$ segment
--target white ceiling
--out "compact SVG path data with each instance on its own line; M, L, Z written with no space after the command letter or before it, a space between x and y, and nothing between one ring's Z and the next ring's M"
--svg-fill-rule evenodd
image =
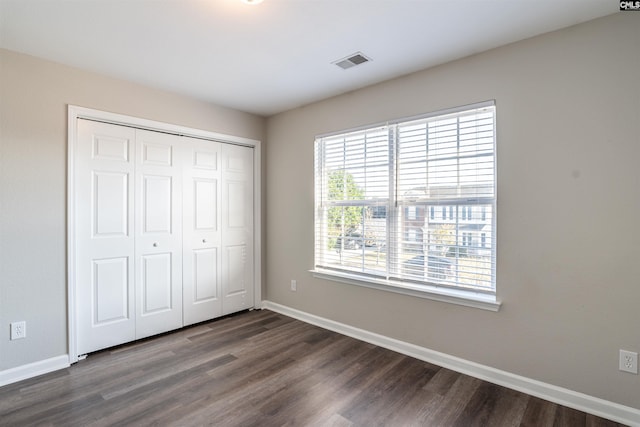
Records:
M260 5L247 5L238 0L0 0L0 47L92 71L180 93L225 106L266 116L515 41L617 12L619 2L610 0L266 0ZM371 62L346 70L330 63L359 51L371 58Z

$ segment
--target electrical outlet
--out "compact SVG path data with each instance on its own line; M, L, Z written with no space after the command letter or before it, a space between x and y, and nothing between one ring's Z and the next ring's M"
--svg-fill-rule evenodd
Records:
M25 321L21 321L19 322L14 322L10 324L10 340L12 340L21 339L26 337L26 323Z
M297 291L297 281L295 280L291 280L291 291Z
M621 349L619 355L619 370L622 371L631 373L638 374L638 353L624 350Z

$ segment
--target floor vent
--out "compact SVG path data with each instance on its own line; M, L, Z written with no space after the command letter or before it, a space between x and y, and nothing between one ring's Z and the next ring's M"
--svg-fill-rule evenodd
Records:
M363 54L361 52L357 52L345 58L338 60L332 63L345 70L353 67L370 61L371 59L367 57Z

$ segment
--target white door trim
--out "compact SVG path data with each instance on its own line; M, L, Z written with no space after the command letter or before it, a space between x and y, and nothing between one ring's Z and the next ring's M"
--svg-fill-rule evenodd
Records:
M67 174L67 288L68 300L67 312L68 318L68 345L69 363L74 363L78 361L77 345L76 310L76 290L75 263L76 251L75 238L76 234L75 225L76 216L75 197L75 157L77 142L77 120L81 118L144 129L209 140L252 147L254 151L254 247L255 254L254 269L254 308L261 308L262 297L261 268L261 141L197 129L87 108L72 105L68 105L68 141Z

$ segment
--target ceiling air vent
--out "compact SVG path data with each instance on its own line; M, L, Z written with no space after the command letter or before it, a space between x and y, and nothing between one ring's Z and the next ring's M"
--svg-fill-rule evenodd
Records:
M333 62L336 65L345 70L353 67L370 61L370 59L360 52L357 52L347 57Z

